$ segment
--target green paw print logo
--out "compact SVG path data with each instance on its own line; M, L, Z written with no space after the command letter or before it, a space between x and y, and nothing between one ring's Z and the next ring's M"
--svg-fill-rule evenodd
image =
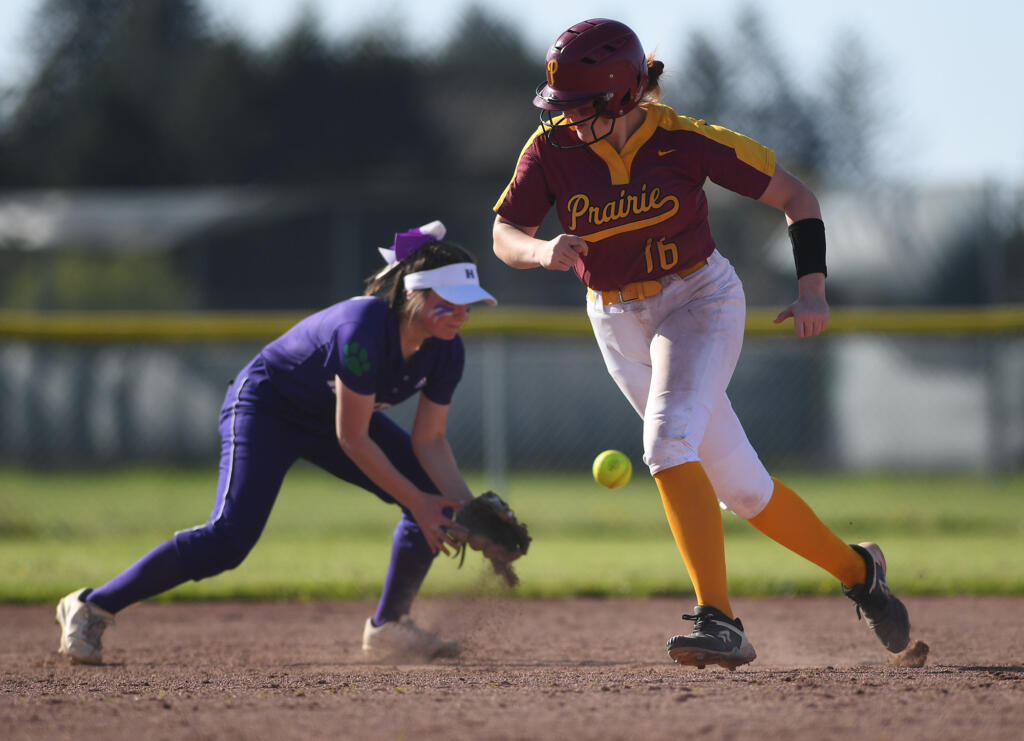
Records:
M359 377L370 370L370 364L367 351L354 341L344 346L345 365L355 375Z

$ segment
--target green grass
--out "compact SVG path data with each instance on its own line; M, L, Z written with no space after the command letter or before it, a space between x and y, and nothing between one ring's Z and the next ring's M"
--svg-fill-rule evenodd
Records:
M0 468L0 602L50 602L79 586L101 584L178 530L204 522L212 506L216 471L144 469L42 473ZM992 479L963 475L924 476L795 474L783 477L845 541L876 540L883 544L891 566L890 583L902 594L1024 594L1024 474ZM667 526L654 483L644 474L617 491L603 490L584 473L577 476L513 474L504 493L535 536L529 555L516 564L523 583L515 594L526 597L691 595L693 591ZM160 599L369 599L379 593L398 509L310 467L299 466L289 474L262 539L241 567L211 579L182 585ZM776 544L730 513L724 514L730 587L735 596L838 593L833 578ZM477 553L469 553L461 570L454 559L439 558L423 587L424 596L505 595ZM471 475L470 482L479 491L484 481Z

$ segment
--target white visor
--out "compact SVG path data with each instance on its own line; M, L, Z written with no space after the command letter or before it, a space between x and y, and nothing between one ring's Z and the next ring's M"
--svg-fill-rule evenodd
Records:
M407 290L432 289L446 301L453 304L462 305L483 301L493 305L497 304L496 299L479 285L477 266L472 263L466 262L446 265L439 268L407 274L404 278L404 286Z

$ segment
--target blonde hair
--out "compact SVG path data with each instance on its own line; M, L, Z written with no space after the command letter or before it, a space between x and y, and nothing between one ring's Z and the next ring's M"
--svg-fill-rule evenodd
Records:
M407 292L404 302L399 310L400 314L409 319L416 315L422 309L426 303L426 298L427 294L430 289L420 289Z

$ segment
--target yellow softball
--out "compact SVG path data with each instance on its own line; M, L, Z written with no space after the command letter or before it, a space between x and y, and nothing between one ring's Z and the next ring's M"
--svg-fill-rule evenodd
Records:
M614 450L605 450L596 457L593 463L592 470L595 481L601 485L611 489L619 488L629 482L632 474L632 465L630 459L620 451Z

